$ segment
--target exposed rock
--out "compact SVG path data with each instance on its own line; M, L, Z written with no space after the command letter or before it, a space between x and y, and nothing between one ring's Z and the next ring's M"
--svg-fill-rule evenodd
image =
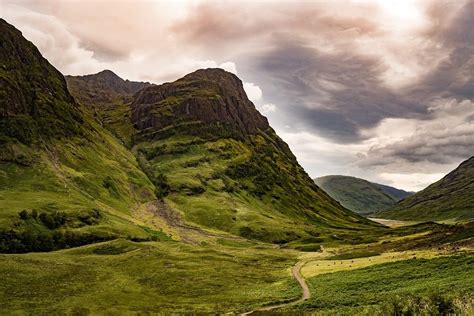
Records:
M258 130L266 130L269 126L267 119L258 112L253 104L246 96L241 80L236 76L221 69L202 69L187 75L177 81L156 86L150 86L138 92L132 105L133 112L132 120L136 128L140 131L155 131L182 123L221 123L228 124L244 134L256 134Z

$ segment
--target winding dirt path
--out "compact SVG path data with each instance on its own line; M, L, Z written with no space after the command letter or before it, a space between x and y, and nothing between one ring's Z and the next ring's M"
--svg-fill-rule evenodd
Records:
M307 262L304 261L299 261L293 266L292 271L292 275L298 282L302 290L302 295L299 299L286 303L272 305L260 308L247 312L239 314L243 316L252 314L256 312L261 312L270 311L284 307L298 304L307 300L311 297L310 291L305 279L301 274L301 270L302 266Z

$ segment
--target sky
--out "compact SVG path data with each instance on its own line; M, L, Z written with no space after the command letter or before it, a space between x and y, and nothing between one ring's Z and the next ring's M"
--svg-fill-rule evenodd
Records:
M443 176L474 154L474 0L413 0L251 1L229 1L59 0L26 1L20 0L0 0L1 16L22 31L25 37L34 43L48 60L64 74L77 75L95 73L107 68L126 79L159 83L175 80L199 68L220 67L236 74L241 78L248 96L277 132L290 146L301 164L312 177L334 174L350 175L412 191L420 190Z

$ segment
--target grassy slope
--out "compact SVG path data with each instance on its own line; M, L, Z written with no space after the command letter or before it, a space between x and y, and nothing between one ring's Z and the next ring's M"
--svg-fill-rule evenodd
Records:
M439 221L448 220L460 221L469 220L474 218L474 157L472 157L442 179L423 190L408 198L398 203L391 209L376 214L376 217L404 220L427 221L431 221L435 220Z
M373 214L374 212L386 209L394 205L399 198L390 195L377 185L362 179L346 176L326 176L314 179L317 185L327 192L332 197L341 203L343 206L360 214L366 215Z
M402 305L407 305L411 302L406 300L410 297L417 297L430 303L430 298L433 294L472 299L474 288L472 281L474 277L474 271L471 267L474 263L473 253L456 256L441 257L430 259L411 259L374 265L349 271L345 271L323 274L310 278L308 282L313 295L310 300L298 307L303 310L315 310L329 314L353 314L357 313L368 314L387 314L391 304L401 297ZM425 309L438 310L434 305ZM357 265L357 261L363 259L355 259L353 265Z
M0 314L11 314L15 312L39 314L66 313L121 314L133 312L148 313L211 312L220 313L232 311L246 311L265 303L296 298L300 293L295 281L291 279L289 268L296 260L295 254L265 247L256 247L249 244L242 247L217 246L191 246L176 242L138 243L122 240L86 246L79 248L48 253L33 253L21 255L0 255L0 272L2 279L0 286Z
M75 138L51 142L46 149L30 150L24 154L33 156L33 164L29 166L22 166L15 163L0 163L0 198L2 202L0 206L0 227L5 228L11 227L17 221L19 212L24 209L30 210L35 209L39 212L59 210L72 215L96 208L104 212L105 217L100 224L83 228L102 231L115 232L123 236L132 235L145 236L143 230L136 225L137 221L132 218L132 211L141 205L154 199L153 185L139 168L134 156L129 152L108 133L95 126L94 135L90 135L91 139L87 140ZM95 125L94 121L90 121L91 125Z
M232 75L221 70L210 69L198 71L163 87L149 87L150 93L140 92L145 103L141 104L136 102L132 105L136 112L149 111L149 115L137 121L146 126L148 121L162 122L161 125L146 127L136 136L133 151L138 157L143 169L156 184L165 176L171 192L165 199L169 205L190 221L206 227L221 229L244 237L272 242L285 243L301 237L328 235L339 230L377 229L376 225L342 207L315 185L298 163L286 144L280 139L270 127L252 132L243 131L235 122L231 121L204 122L186 114L189 108L199 106L211 113L216 108L222 111L237 105L227 99L240 97L244 92L239 92L238 86L221 86L220 82L239 80ZM246 97L236 106L245 107L239 113L262 117ZM161 101L160 96L170 91L171 95ZM211 78L222 76L222 81Z
M145 170L149 170L149 174L165 174L171 191L165 199L171 207L183 214L185 219L203 226L227 231L244 237L283 243L302 237L314 236L325 237L331 233L340 232L358 227L363 229L362 220L343 212L324 195L316 192L305 183L305 179L301 172L290 172L295 168L292 161L284 160L277 152L269 155L254 153L260 150L264 153L266 148L274 146L271 142L260 136L255 137L253 143L244 142L233 139L208 140L193 136L180 136L176 135L162 140L141 143L134 148ZM277 167L283 180L278 179L282 185L263 184L255 181L256 175L252 174L236 177L229 174L228 170L233 166L248 163L252 159L252 155L260 155L258 159L266 162L257 166L260 173L269 174ZM270 185L265 190L259 191L265 185ZM151 160L146 159L147 154Z
M0 249L4 240L11 246L16 242L2 233L12 231L20 233L30 232L41 235L28 236L29 239L40 239L50 233L67 230L81 233L88 232L105 237L113 235L143 237L150 235L139 226L140 221L132 217L133 210L154 199L154 187L139 167L135 158L119 141L103 128L77 104L69 93L63 76L44 58L33 44L22 37L21 33L3 20L0 20L2 46L0 52L3 62L0 74L2 101L0 109L0 231L2 235ZM60 212L66 216L66 223L62 223L58 229L50 230L43 220L33 219L20 220L19 212L26 209L30 215L33 209L39 213L50 214ZM100 220L85 224L78 220L96 209L99 213Z

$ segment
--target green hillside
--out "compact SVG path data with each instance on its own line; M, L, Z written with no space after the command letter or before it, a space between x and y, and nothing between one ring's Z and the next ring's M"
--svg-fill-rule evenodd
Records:
M149 238L150 234L141 227L142 223L132 215L136 209L155 199L153 185L141 170L134 156L80 107L69 93L63 76L43 58L34 45L23 38L18 30L1 19L0 24L1 49L0 54L3 66L0 71L1 88L0 145L0 249L4 252L23 252L35 250L43 251L79 245L118 237Z
M130 146L141 166L155 185L157 196L163 199L166 207L180 215L185 221L212 229L223 230L243 237L271 242L284 243L304 237L324 237L333 229L370 228L368 221L344 209L315 185L298 163L286 144L277 136L266 120L246 97L241 81L234 75L219 69L207 69L197 71L171 83L146 87L133 96L131 104L131 122L122 121L122 125L103 124L113 132L129 130L131 135L121 135L126 139L131 139ZM67 77L69 86L76 99L97 110L99 116L110 115L113 111L96 106L97 100L87 100L83 95L81 77ZM120 108L124 104L108 98L112 108Z
M471 158L461 163L460 166L438 181L429 186L425 189L406 199L399 202L391 209L378 213L377 217L392 219L420 221L444 221L448 220L459 221L473 220L474 216L474 157Z
M395 204L399 200L413 194L411 193L388 186L374 183L358 178L347 176L331 175L314 179L315 183L346 208L363 215L370 215L378 211L387 209Z
M469 315L473 309L471 279L473 223L453 225L428 223L391 229L377 224L344 208L316 185L299 165L290 150L248 99L238 77L219 69L199 70L171 83L156 85L126 81L109 71L87 76L63 77L17 29L0 19L0 250L0 315L232 314L264 311L315 312L339 312L352 315L365 310L380 312L385 304L410 295L424 295L409 306L435 311L447 304L455 306L454 312ZM424 298L431 291L443 294L454 287L450 297ZM392 303L390 313L400 311ZM309 292L304 295L306 280Z
M226 232L248 238L277 243L312 237L331 239L333 230L372 229L376 225L344 209L315 185L300 166L286 144L276 135L246 96L240 80L235 76L222 70L211 69L198 71L175 82L158 86L124 81L108 71L96 75L69 78L69 88L75 95L76 100L69 94L64 77L45 60L33 44L24 39L19 31L2 21L2 59L6 61L1 74L3 99L1 116L0 219L2 250L8 252L25 252L33 250L51 250L121 237L132 239L171 238L193 241L220 236Z

